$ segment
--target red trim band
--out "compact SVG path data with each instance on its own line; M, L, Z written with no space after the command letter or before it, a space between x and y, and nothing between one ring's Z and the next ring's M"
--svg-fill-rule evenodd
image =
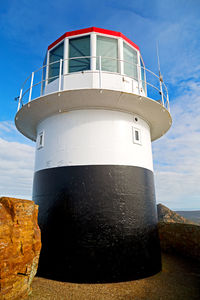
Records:
M74 36L87 33L93 32L105 34L117 37L121 37L122 38L132 46L136 49L140 51L139 47L124 35L120 32L118 32L110 30L103 29L95 27L89 27L91 28L87 28L73 31L67 32L60 37L58 39L48 46L48 50L49 50L61 41L66 37Z

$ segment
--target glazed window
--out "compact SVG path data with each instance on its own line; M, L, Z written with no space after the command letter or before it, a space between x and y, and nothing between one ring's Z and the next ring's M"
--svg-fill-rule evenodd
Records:
M48 83L49 83L58 78L59 74L60 66L60 59L63 59L64 44L63 42L56 47L50 51L49 56L49 66L48 79Z
M137 52L125 43L123 43L123 47L124 63L124 74L129 76L135 79L136 80L138 80L137 67Z
M135 130L135 140L138 141L139 141L139 134L138 130Z
M39 133L37 139L37 148L38 150L44 147L44 131L43 131Z
M99 56L101 56L101 70L106 71L114 72L118 72L118 60L117 62L118 54L118 43L117 39L100 36L97 36L97 69L99 69Z
M140 129L136 128L133 127L133 143L140 144L141 144L141 133Z
M83 37L71 39L69 41L69 73L82 71L86 70L90 70L90 58L86 56L90 56L90 37L89 35ZM72 59L76 57L78 58L76 59Z

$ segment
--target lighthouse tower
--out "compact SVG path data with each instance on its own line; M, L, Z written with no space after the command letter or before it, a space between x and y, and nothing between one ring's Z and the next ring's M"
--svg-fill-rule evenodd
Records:
M171 125L171 120L167 90L162 78L146 69L138 46L121 33L94 27L67 32L50 45L42 67L30 75L25 82L19 96L18 111L15 118L16 127L23 135L36 142L35 167L33 190L33 199L39 206L39 224L42 234L42 248L39 266L39 275L49 278L75 282L109 282L129 280L149 276L161 270L160 248L157 227L157 220L151 142L159 138L167 132Z

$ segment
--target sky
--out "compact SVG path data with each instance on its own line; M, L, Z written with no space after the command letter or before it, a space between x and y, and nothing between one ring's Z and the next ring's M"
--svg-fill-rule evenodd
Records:
M121 32L139 46L146 66L154 72L158 73L156 50L156 45L158 41L161 71L165 82L168 88L173 125L167 134L152 144L153 150L155 182L157 202L165 205L174 210L191 210L200 209L200 54L200 0L194 0L119 0L87 0L83 1L61 0L54 1L50 0L1 0L0 11L0 36L1 44L0 49L1 59L0 82L0 196L10 196L31 199L33 174L34 170L34 143L30 141L17 132L14 122L17 106L17 102L13 99L18 96L22 83L30 73L42 65L47 47L65 32L93 26Z

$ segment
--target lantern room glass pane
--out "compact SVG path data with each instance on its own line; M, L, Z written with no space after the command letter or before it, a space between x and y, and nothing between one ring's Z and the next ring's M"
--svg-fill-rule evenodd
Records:
M135 79L136 80L138 80L137 67L137 51L136 51L129 46L125 43L123 43L123 47L124 63L124 74L129 76Z
M54 80L58 78L59 74L60 66L60 59L63 59L64 48L64 44L63 42L56 47L50 51L49 56L49 66L48 79L48 83L49 83Z
M77 72L86 70L90 70L90 57L84 57L86 56L90 56L90 37L89 35L83 37L71 39L69 41L69 72ZM76 58L77 59L72 59L72 58Z
M106 71L114 72L118 72L118 60L117 62L118 54L118 41L117 39L100 36L97 36L97 69L99 69L99 58L101 55L101 70Z

